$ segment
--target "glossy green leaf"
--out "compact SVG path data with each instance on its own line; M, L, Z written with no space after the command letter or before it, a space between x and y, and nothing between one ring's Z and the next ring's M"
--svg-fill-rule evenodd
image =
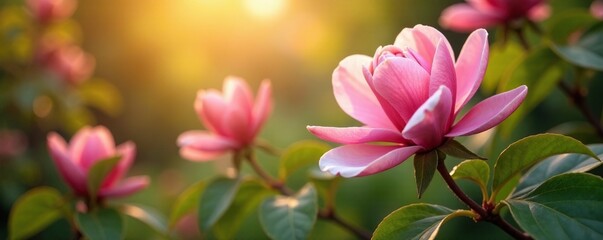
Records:
M479 160L465 160L453 168L450 174L454 179L466 179L475 182L480 188L485 189L488 183L490 174L490 170L489 166L486 162Z
M104 180L109 173L116 165L121 159L121 156L115 156L106 159L100 160L93 165L90 169L88 173L87 182L88 192L91 199L96 199L97 194Z
M125 204L120 207L121 212L128 216L129 216L147 225L160 234L164 236L168 236L168 231L167 222L165 218L161 213L154 209L146 206L137 205L129 204Z
M217 239L234 239L237 232L241 225L248 216L255 211L256 211L261 202L265 200L268 197L276 194L274 191L270 190L268 186L256 180L250 180L242 183L232 203L228 209L214 226L212 231Z
M123 221L121 215L114 209L106 208L102 208L86 213L77 212L75 218L77 224L80 230L87 239L94 240L110 240L121 239L123 236Z
M385 217L381 223L380 222L373 234L373 240L388 239L418 239L423 240L430 239L434 239L443 223L456 215L452 215L455 211L439 205L420 203L416 203L399 208Z
M437 148L447 155L462 159L479 159L486 160L486 158L480 156L474 153L469 150L464 146L458 142L454 140L451 139L441 146Z
M106 113L110 115L117 115L120 111L122 107L122 103L121 96L117 88L107 81L99 79L94 79L90 81L87 81L78 88L78 92L85 103L90 106L97 108Z
M600 161L589 156L580 154L565 154L547 158L535 166L523 175L519 183L516 187L512 195L515 198L519 196L525 195L551 177L565 173L575 173L588 171L602 164ZM603 158L603 144L597 144L588 146L599 158Z
M588 155L597 158L595 154L587 147L579 141L570 137L556 134L540 134L530 136L513 143L502 152L498 158L494 166L493 191L493 196L496 196L499 191L514 177L525 171L534 165L547 158L555 155L567 153L578 153Z
M595 32L591 32L588 34L584 34L577 43L568 45L552 45L552 49L564 59L569 62L578 66L596 70L603 71L603 31L601 30Z
M66 203L61 195L56 189L48 187L38 187L30 190L17 199L12 208L10 213L8 226L9 228L9 239L25 239L39 232L63 216L63 209Z
M296 170L302 167L314 164L318 164L317 163L321 156L331 148L330 146L324 143L316 141L310 140L305 140L303 141L297 142L288 147L284 152L280 160L279 173L279 178L284 179Z
M601 177L583 173L567 173L551 178L524 197L517 199L509 199L504 201L508 206L513 217L520 227L536 239L603 239L603 193L603 181Z
M218 221L227 210L231 204L240 186L240 180L220 177L208 184L204 192L200 198L198 211L199 225L202 233L208 233L210 228Z
M504 136L509 136L523 117L529 113L532 109L543 101L557 85L563 75L563 67L562 63L555 53L548 48L541 48L533 51L515 68L510 73L507 77L503 78L498 92L511 90L521 85L526 85L529 91L524 101L516 111L500 125L500 133Z
M205 181L200 181L190 186L181 193L176 200L174 204L168 221L168 225L170 229L174 227L183 216L191 212L195 211L198 207L201 196L207 184Z
M318 211L317 194L315 189L312 184L307 184L294 196L276 196L268 199L261 204L259 217L261 225L268 236L272 239L281 240L298 240L307 239L316 221Z
M519 44L513 41L509 41L505 43L499 42L492 44L490 51L488 67L481 85L481 89L488 94L495 92L499 86L503 78L508 78L508 76L523 60L526 56L525 52Z
M415 154L414 159L414 173L417 187L418 197L420 198L429 185L432 179L437 167L438 161L438 155L437 150L424 153L419 153Z

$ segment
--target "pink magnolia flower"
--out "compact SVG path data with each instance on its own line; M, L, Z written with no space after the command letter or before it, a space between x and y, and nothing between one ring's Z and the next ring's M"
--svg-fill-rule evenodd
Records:
M308 130L321 139L344 144L325 153L319 161L320 169L346 177L363 176L377 173L396 166L415 153L429 151L438 147L450 138L475 134L494 127L505 119L520 105L527 93L527 88L523 86L491 97L479 103L466 113L464 117L455 123L457 116L462 108L472 97L480 85L487 66L489 50L486 31L482 29L474 31L467 40L456 62L449 42L439 31L429 26L418 25L413 28L405 28L398 36L394 44L378 48L373 58L363 55L352 55L342 60L334 71L332 80L335 97L340 107L349 115L365 125L360 127L330 127L308 126Z
M271 111L272 106L271 97L271 86L268 80L261 82L255 102L250 88L243 79L231 76L226 78L223 88L223 93L213 89L199 91L194 106L199 117L208 131L195 130L182 133L178 138L177 142L180 148L180 153L182 157L190 160L203 161L211 159L227 152L240 150L252 144L255 138Z
M508 25L518 19L527 18L533 21L540 21L546 19L550 14L550 8L545 0L466 0L467 3L460 3L452 5L444 10L440 18L440 23L442 27L458 31L472 31L481 28L485 28L497 25Z
M71 16L76 8L77 2L74 0L27 0L26 2L29 9L31 13L39 22L43 23L47 23L55 20L59 20L67 18Z
M135 145L131 142L127 142L116 147L112 135L107 128L100 126L95 127L85 127L78 131L71 140L68 145L59 134L53 132L48 135L47 140L49 150L52 158L60 173L66 182L78 196L89 196L87 185L87 177L90 169L97 161L116 156L121 156L121 158L115 167L111 170L103 181L98 192L98 197L102 198L117 197L129 195L142 189L148 185L149 181L148 177L144 176L130 177L123 180L122 179L134 161L135 153Z
M78 46L73 44L57 43L51 41L47 42L43 42L40 46L38 56L40 62L50 71L58 76L59 78L72 85L77 85L90 78L95 68L95 60L93 56L85 52Z
M593 1L590 7L590 11L591 15L595 17L596 19L603 20L603 0L596 0L594 1Z

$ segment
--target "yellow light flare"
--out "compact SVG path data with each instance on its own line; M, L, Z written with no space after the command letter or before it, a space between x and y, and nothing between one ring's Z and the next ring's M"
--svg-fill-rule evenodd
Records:
M245 7L250 14L258 18L267 19L275 17L282 13L285 10L286 0L244 0Z

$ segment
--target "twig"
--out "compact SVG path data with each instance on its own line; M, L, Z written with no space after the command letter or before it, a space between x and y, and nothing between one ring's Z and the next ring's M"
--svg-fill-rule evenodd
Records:
M448 186L453 192L462 202L466 204L475 212L479 214L480 218L475 220L482 220L490 222L496 225L516 239L520 239L525 240L532 239L529 235L517 229L508 223L497 214L493 213L492 211L488 211L479 205L465 194L451 177L445 165L444 161L441 157L438 161L437 169L440 174Z
M562 91L573 103L579 110L586 119L594 128L599 137L603 138L603 127L591 111L586 104L585 98L583 94L581 93L579 89L571 89L565 82L561 80L558 84L559 87Z

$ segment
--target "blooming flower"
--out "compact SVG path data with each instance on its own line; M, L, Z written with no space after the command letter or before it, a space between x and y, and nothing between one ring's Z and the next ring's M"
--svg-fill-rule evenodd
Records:
M29 9L31 13L39 22L43 23L47 23L51 21L56 20L64 19L70 17L73 13L76 7L77 3L75 0L27 0L26 2Z
M429 26L418 25L413 28L405 28L398 36L394 44L378 48L373 58L363 55L353 55L343 59L334 71L332 80L335 97L340 107L349 115L365 125L361 127L330 127L308 126L310 132L324 140L345 144L329 151L322 156L319 163L321 170L347 177L370 175L389 169L399 164L415 153L428 151L438 147L450 138L478 133L494 127L508 117L520 105L527 93L527 88L522 86L486 99L472 108L458 122L454 123L459 112L475 93L480 85L487 66L489 50L486 31L482 29L474 31L467 40L456 62L449 42L439 31Z
M57 42L55 41L49 40L47 41L42 41L38 50L37 58L43 66L66 82L73 85L77 85L86 80L92 75L95 67L95 60L93 56L85 52L78 45Z
M223 88L223 93L213 89L199 91L194 106L199 117L208 131L195 130L182 133L178 138L177 142L180 148L181 157L191 160L202 161L214 158L229 151L242 149L252 144L260 129L270 113L272 108L271 95L271 86L268 80L262 82L254 102L250 88L243 79L231 76L226 78Z
M135 145L131 142L127 142L116 147L112 136L108 129L102 126L95 127L85 127L77 132L68 145L61 136L53 132L48 135L47 140L49 151L60 173L66 182L74 191L78 196L89 196L87 185L87 178L90 168L96 163L101 160L116 156L122 157L112 170L107 175L103 181L98 192L98 198L116 197L129 195L142 189L148 185L149 181L148 177L144 176L130 177L123 180L122 179L134 160L135 154Z
M481 28L485 28L497 25L509 25L514 21L523 18L527 18L533 21L540 21L546 19L550 14L550 9L545 0L466 0L468 3L460 3L452 5L444 10L440 18L440 23L443 27L457 31L472 31Z

